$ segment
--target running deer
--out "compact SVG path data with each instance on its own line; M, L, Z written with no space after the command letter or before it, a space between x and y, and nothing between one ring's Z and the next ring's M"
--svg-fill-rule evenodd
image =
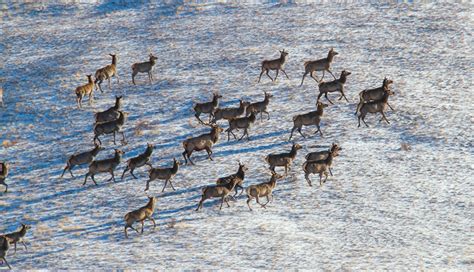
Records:
M360 107L360 113L358 117L358 127L360 127L360 120L362 119L363 123L368 127L367 123L365 122L365 118L368 112L369 113L381 113L382 117L383 118L379 121L385 120L388 124L390 124L384 113L388 103L388 99L390 95L394 95L394 93L390 89L386 89L381 99L381 100L374 101L365 103Z
M334 56L338 55L338 52L334 51L332 47L328 53L327 57L325 58L313 61L308 61L304 63L305 70L300 86L304 85L303 84L304 79L307 74L310 73L310 75L315 81L319 83L319 81L315 75L314 76L314 72L321 71L323 72L321 79L321 81L324 77L325 73L325 71L329 72L336 80L336 78L330 70L331 64L333 60Z
M237 196L238 192L238 188L242 189L240 194L242 194L244 190L243 185L242 187L245 177L245 172L248 171L248 167L247 167L239 161L239 167L236 173L228 176L222 177L217 179L216 184L219 185L223 185L231 182L235 183L234 190L235 188L235 193L233 197Z
M264 92L264 100L259 102L251 103L247 108L246 112L246 116L248 116L252 113L254 113L257 115L259 112L261 117L261 122L263 119L263 113L266 113L268 117L267 120L271 119L270 118L270 116L267 110L267 107L270 101L270 98L274 97L270 93Z
M202 189L202 194L201 199L196 210L197 211L202 208L203 204L204 201L208 199L220 197L221 198L221 202L220 209L221 210L224 202L224 200L229 208L230 206L227 199L227 198L232 190L234 190L235 184L234 182L228 182L228 183L221 185L211 185L207 186Z
M357 106L355 114L357 114L364 103L374 101L381 100L384 94L384 91L390 88L390 85L393 84L393 81L388 79L385 77L383 81L382 87L380 87L372 89L367 89L360 92L359 95L360 100L358 105ZM393 109L387 101L387 106L393 111L395 110Z
M326 159L330 152L334 152L338 155L340 150L342 150L342 148L337 144L335 143L334 142L329 150L312 152L307 154L305 157L306 160L309 161L322 160Z
M266 72L266 74L272 81L272 82L277 79L279 71L280 70L284 73L288 80L289 78L284 69L284 65L289 52L282 51L278 51L280 52L280 58L271 60L266 60L262 61L261 66L261 71L258 82L259 83L264 72ZM269 74L270 69L271 70L276 70L276 75L274 80Z
M8 185L5 181L8 175L9 171L9 164L6 162L0 162L0 185L4 185L5 186L5 190L4 193L7 193L8 189Z
M140 222L142 227L141 228L141 233L143 233L144 229L144 221L147 219L153 222L154 226L154 228L156 227L156 223L152 216L154 212L156 203L156 198L154 197L148 197L149 199L148 203L144 206L138 209L133 211L126 214L124 218L125 222L124 233L125 233L125 237L128 238L128 236L127 229L130 228L134 230L138 233L139 233L137 229L135 229L132 225L136 222Z
M21 229L15 232L3 235L10 239L10 244L14 244L14 253L16 253L17 245L17 243L22 243L25 248L26 251L27 249L27 247L24 241L24 238L26 235L27 230L31 229L31 226L23 224L21 224Z
M339 99L340 101L343 97L345 98L347 102L349 102L347 98L344 93L344 86L346 82L347 76L351 74L351 73L345 70L344 69L341 73L340 78L330 82L322 82L318 84L319 88L319 94L317 100L318 102L320 98L324 93L326 99L332 104L334 103L328 99L328 93L333 92L339 92L341 95Z
M179 169L179 165L181 165L181 163L174 158L173 161L173 166L170 168L153 168L152 166L149 172L149 180L147 181L145 191L149 190L149 185L151 181L158 179L162 180L166 180L162 191L163 193L165 189L169 181L169 183L172 188L174 192L176 190L175 189L172 183L172 179L177 173Z
M218 108L213 112L214 117L211 123L215 123L219 120L224 119L228 120L232 118L236 118L242 115L250 104L250 102L244 102L243 100L239 100L239 107L237 108Z
M266 205L271 201L273 201L273 197L272 192L276 186L277 179L278 180L283 178L283 176L275 173L272 173L272 175L270 181L254 185L249 186L246 190L248 199L247 200L247 204L249 208L250 212L252 209L250 206L250 201L254 198L256 198L256 202L262 206L260 207L266 208ZM267 202L265 204L261 204L259 200L260 197L265 197L267 198Z
M249 140L248 130L253 123L255 122L256 118L255 114L251 113L249 117L233 118L228 120L229 124L229 128L225 131L228 133L228 142L230 139L230 134L234 135L234 139L236 139L236 135L233 132L233 130L244 129L244 133L243 134L238 140L240 141L246 134L247 136L247 140Z
M122 154L123 156L124 152L118 149L115 149L115 156L112 158L107 159L103 160L93 161L89 166L89 170L85 177L84 181L83 186L86 185L87 179L90 176L95 185L97 185L97 183L94 178L95 175L99 173L109 173L111 174L111 178L107 181L113 180L115 182L114 170L116 169L116 168L120 163L122 159Z
M304 134L301 131L302 127L305 126L309 126L313 125L317 126L317 130L313 133L315 134L319 131L321 135L322 138L323 136L322 132L320 128L320 124L321 118L323 115L324 108L328 107L328 105L321 102L316 102L317 109L316 111L312 111L305 114L303 114L297 115L293 117L293 121L294 125L291 131L290 135L289 140L291 140L294 131L297 130L300 134L302 137L306 138Z
M138 63L134 63L131 68L132 68L132 81L135 86L135 79L134 81L135 76L139 73L147 73L151 84L153 77L152 73L153 67L156 63L157 57L153 56L150 52L149 57L149 61L147 62Z
M108 80L108 87L110 88L111 79L112 77L116 77L117 81L118 84L119 82L119 78L118 76L116 67L117 63L117 56L113 54L109 54L112 58L112 62L111 64L99 69L95 72L95 77L96 79L94 83L98 86L100 91L103 92L102 87L101 89L101 84L104 80Z
M96 143L95 146L92 150L84 152L77 154L71 155L67 161L66 167L65 167L61 176L61 178L63 177L66 171L70 171L69 172L74 179L74 176L72 172L72 169L77 165L90 164L101 150L105 149Z
M277 166L281 167L285 167L285 175L287 175L288 170L291 166L291 165L297 154L298 150L302 149L302 146L298 144L293 144L290 152L288 153L270 154L266 156L265 161L269 164L269 168L273 174L274 172L275 174L275 167Z
M309 178L310 173L311 174L319 174L320 178L320 186L324 183L325 183L328 177L328 169L332 176L332 173L331 168L333 160L334 157L337 156L337 151L333 150L330 150L328 155L326 159L322 160L310 161L306 161L303 165L303 169L305 174L305 178L310 186L312 186L311 181ZM322 177L324 174L325 178L322 182Z
M92 75L87 75L88 81L88 83L84 85L80 86L75 89L75 93L77 97L76 99L78 107L78 108L82 108L82 99L86 96L88 96L89 100L89 104L92 104L93 100L93 97L94 83L92 79Z
M97 123L101 123L113 121L118 119L120 115L121 105L122 107L122 101L123 97L121 96L116 96L115 99L116 99L115 104L113 107L111 107L105 111L95 113L95 122Z
M121 133L122 135L122 143L126 145L125 135L124 137L124 132L121 130L125 122L125 119L128 114L121 111L119 111L119 117L117 120L101 123L95 124L94 129L94 143L96 143L96 139L98 141L100 146L102 144L101 139L100 141L99 136L107 134L113 134L114 144L116 144L116 133Z
M147 165L151 167L150 158L155 147L151 144L147 144L147 147L144 153L140 154L136 157L132 158L127 161L127 165L121 176L121 180L124 180L125 173L130 170L130 174L136 179L138 178L133 174L133 171L137 168Z
M222 96L214 92L212 101L203 103L196 103L193 108L195 112L195 116L198 120L200 123L205 124L200 118L199 116L203 113L209 114L209 121L210 123L212 117L214 117L214 112L215 110L218 106L219 101L218 100L223 97Z
M208 155L208 159L212 161L213 160L211 156L212 154L212 147L219 139L220 133L222 133L223 129L216 125L211 125L212 128L210 133L203 134L199 136L192 138L186 139L183 143L183 148L186 150L182 154L185 160L185 164L187 164L189 158L189 162L194 165L194 163L190 158L194 150L195 151L199 151L206 150Z
M11 239L5 236L0 236L0 260L6 264L10 270L12 269L7 260L6 259L7 254L10 248Z

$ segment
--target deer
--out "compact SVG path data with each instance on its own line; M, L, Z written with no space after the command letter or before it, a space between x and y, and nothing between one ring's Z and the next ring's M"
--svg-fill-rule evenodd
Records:
M138 233L139 233L137 229L135 229L132 225L136 222L140 222L142 227L141 228L141 233L143 233L144 229L144 221L147 219L153 222L154 226L155 229L156 227L156 223L152 216L154 212L156 203L156 198L154 197L148 197L149 201L146 205L136 210L132 211L128 213L124 216L125 225L124 229L125 237L128 238L128 236L127 229L130 228Z
M9 173L9 163L5 162L0 162L0 185L4 185L5 186L5 190L4 193L7 193L8 189L8 185L5 181Z
M84 152L76 154L71 155L68 159L66 163L66 167L65 167L61 176L61 178L63 177L66 171L70 171L69 172L73 178L75 177L72 172L73 168L78 165L89 164L92 162L99 152L106 149L95 143L94 149Z
M92 75L87 75L88 81L88 83L84 85L80 86L75 89L75 93L77 97L76 100L78 107L78 108L82 108L82 99L86 96L88 96L89 100L89 105L91 105L93 101L93 97L94 83L92 79Z
M255 198L257 203L261 205L261 207L266 208L266 206L270 201L270 197L273 201L273 197L272 192L276 186L277 179L278 180L283 178L283 176L276 173L272 173L271 179L267 182L261 183L256 185L252 185L248 187L247 187L246 191L248 199L247 200L247 204L248 206L250 211L252 211L252 208L250 206L250 201L254 198ZM261 204L259 200L260 197L265 197L267 198L267 202L265 204Z
M382 120L381 118L380 121L385 120L389 125L390 123L386 117L384 112L387 106L389 96L395 94L390 89L386 89L381 99L381 100L374 101L365 103L360 107L360 113L358 117L358 127L360 127L360 120L362 119L363 123L368 127L369 127L365 121L365 116L366 118L367 113L376 113L380 112L382 116Z
M224 119L228 120L232 118L236 118L242 115L250 104L250 102L244 102L243 100L239 100L239 107L237 108L218 108L214 111L212 123L216 123L219 120Z
M113 54L109 54L112 58L112 62L111 64L97 70L96 69L95 76L96 79L94 83L97 86L102 93L101 83L105 80L108 80L108 87L110 88L111 79L112 77L116 77L117 81L118 84L119 82L119 78L118 76L116 67L117 63L117 56Z
M253 123L255 122L256 118L255 114L251 113L249 117L247 117L233 118L228 120L229 124L229 128L225 131L228 133L228 142L230 139L230 134L234 135L234 139L236 139L236 135L231 131L239 129L244 129L244 133L243 134L238 140L239 142L246 134L247 136L247 140L249 140L248 130Z
M281 167L285 167L285 175L287 175L288 170L290 167L297 154L298 150L302 149L302 146L298 144L294 143L292 146L291 150L289 153L269 154L269 155L265 157L265 161L269 164L269 168L272 173L276 173L275 171L275 167L277 166Z
M211 120L212 117L213 119L215 109L217 108L219 103L219 99L223 97L215 92L213 95L212 101L203 103L196 103L193 108L195 112L195 116L198 120L200 123L205 124L200 118L199 116L203 113L209 114L209 123Z
M3 109L5 107L3 99L3 88L0 87L0 104Z
M326 99L332 104L334 103L328 98L328 93L331 92L337 92L341 93L341 95L339 99L340 100L344 97L347 102L349 102L347 98L344 93L344 86L346 82L347 76L351 74L351 73L345 70L344 69L341 73L340 78L333 81L327 82L321 82L318 84L319 90L319 94L317 100L318 102L320 98L324 93Z
M360 100L358 105L357 106L355 114L357 114L364 103L367 102L381 100L384 94L384 91L390 88L390 85L393 84L393 80L390 80L385 77L382 84L382 87L380 87L372 89L367 89L360 92L359 95ZM387 106L393 111L395 110L393 109L387 101Z
M212 161L213 160L211 156L212 154L212 146L219 140L219 136L223 129L216 125L211 125L211 132L193 138L189 138L183 141L183 148L186 150L182 154L185 160L185 164L189 163L188 162L188 158L191 164L194 165L194 163L191 159L191 154L192 156L193 151L199 151L206 150L208 155L208 159Z
M127 165L122 174L121 179L123 182L126 171L130 171L130 173L136 180L137 178L133 173L134 170L145 165L152 166L150 162L150 158L154 149L153 143L152 145L148 143L146 149L144 153L140 154L136 157L132 158L127 161Z
M285 75L289 80L289 78L284 69L284 65L287 57L289 53L284 50L283 51L279 51L280 53L280 58L271 60L266 60L262 61L261 66L261 71L258 82L259 83L264 72L266 72L266 74L272 81L272 82L277 79L279 71L281 70ZM269 74L270 69L271 70L276 70L276 74L274 80Z
M10 248L11 239L5 236L0 236L0 260L6 264L10 270L12 269L7 260L6 259L7 254Z
M258 114L259 113L260 113L261 121L263 120L263 113L266 113L268 118L266 119L269 120L270 118L270 116L267 110L267 107L271 98L274 96L269 93L265 92L264 93L264 100L259 102L251 103L247 108L246 112L246 116L248 116L252 113Z
M339 154L339 151L342 150L342 147L335 143L334 142L329 150L312 152L308 153L305 157L306 160L309 161L322 160L326 159L330 152L335 152L335 154Z
M17 231L12 233L6 234L4 236L10 239L10 244L14 244L14 253L16 253L17 245L17 243L22 243L25 248L26 251L27 249L27 247L24 241L24 238L26 234L27 230L31 229L31 226L23 224L21 224L21 229Z
M121 130L125 122L126 117L128 114L121 111L119 111L119 117L117 120L101 123L95 124L94 129L94 143L96 143L96 139L99 143L100 146L102 143L99 137L99 136L107 134L113 134L114 144L116 144L116 133L121 133L122 135L122 143L126 144L125 136L123 131Z
M317 126L317 130L314 133L320 132L321 137L323 137L322 130L321 132L320 126L321 116L322 118L324 112L324 108L328 107L328 105L321 102L316 102L317 109L316 111L312 111L304 114L300 114L293 117L293 122L294 124L290 134L289 141L292 137L295 130L297 130L303 138L307 138L306 137L301 131L302 127L304 126L308 126L313 125Z
M116 168L120 163L122 159L122 154L123 156L124 152L118 149L115 149L115 154L113 158L106 159L102 160L94 161L89 165L89 170L85 177L84 181L83 186L87 184L87 178L90 176L95 185L98 185L94 178L94 176L98 173L109 173L111 174L111 178L107 181L113 180L114 183L115 181L114 171Z
M305 174L305 178L309 185L310 186L312 186L311 180L309 179L309 175L312 174L319 174L320 178L320 186L322 186L322 183L325 183L328 177L328 169L332 176L332 173L331 168L333 160L334 157L337 156L337 151L331 149L328 154L327 158L323 159L324 160L306 161L303 165L303 170ZM324 181L322 181L322 176L324 175L325 177Z
M113 121L118 119L120 115L119 111L121 110L123 96L115 96L116 101L114 106L102 112L98 112L94 114L96 124L97 123L103 123Z
M235 184L236 186L235 182L230 182L220 185L211 185L207 186L202 189L202 194L201 199L196 210L197 211L202 208L203 204L204 201L208 199L220 197L221 198L221 202L220 209L221 210L224 202L224 200L229 208L230 206L227 199L227 198L232 190L234 190Z
M153 67L156 63L157 57L150 53L149 56L149 62L135 63L131 66L132 70L132 81L135 86L135 79L134 81L135 76L139 73L147 73L151 84L153 77L152 73Z
M322 59L314 60L316 61L308 61L304 63L305 70L300 86L300 88L303 84L304 79L307 74L310 73L310 75L315 81L319 83L320 79L319 81L315 75L314 77L314 72L318 71L322 71L323 73L321 79L321 81L324 77L325 73L325 71L329 72L336 80L336 78L330 70L331 64L335 56L339 53L333 50L335 49L331 48L328 53L327 57Z
M216 184L219 185L223 185L231 182L235 183L234 189L235 191L234 198L237 196L238 192L238 188L242 189L240 194L242 194L244 190L243 185L242 187L244 180L245 176L245 172L248 171L248 167L247 167L239 161L239 167L236 173L231 175L219 178L216 180Z
M149 180L147 181L145 191L148 191L150 182L157 179L164 180L165 180L165 183L162 191L163 193L165 189L169 181L169 183L172 188L174 192L176 190L175 189L172 183L172 179L177 173L179 169L179 165L181 165L181 163L174 158L173 161L173 166L170 168L155 168L151 167L149 171Z

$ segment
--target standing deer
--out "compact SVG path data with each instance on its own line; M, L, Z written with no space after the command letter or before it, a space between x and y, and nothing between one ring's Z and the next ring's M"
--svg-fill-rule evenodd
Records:
M213 112L214 117L211 123L215 123L219 120L224 119L228 120L232 118L236 118L242 115L250 104L250 102L245 102L241 100L239 102L239 107L237 108L218 108Z
M122 96L116 96L115 99L116 99L115 104L113 107L111 107L105 111L101 112L98 112L94 114L96 123L101 123L113 121L118 119L120 115L119 111L120 112L122 104Z
M304 126L308 126L313 125L317 126L317 130L313 133L315 134L319 131L321 135L321 137L323 137L322 130L321 132L320 125L320 121L325 107L328 107L328 105L321 102L316 102L317 109L316 111L312 111L305 114L303 114L297 115L293 117L293 121L294 125L291 131L290 135L289 140L291 140L294 131L297 130L305 139L306 137L301 131L302 127Z
M205 124L200 118L201 113L205 113L209 114L209 121L210 123L212 117L214 117L214 112L217 107L218 107L218 100L223 97L222 96L214 92L212 101L203 103L196 103L193 108L195 112L195 116L198 120L200 123Z
M261 117L261 122L263 119L263 113L266 113L268 117L267 120L271 119L270 118L270 116L267 110L267 107L270 101L270 98L274 97L270 93L264 92L264 100L259 102L251 103L247 108L246 112L246 116L248 116L252 113L254 113L257 115L259 112Z
M249 140L248 130L250 127L255 121L256 117L254 113L252 112L249 117L245 117L229 119L228 121L229 123L229 127L226 131L228 134L228 142L230 139L230 134L234 135L234 139L236 139L236 135L231 131L239 129L244 129L244 132L241 138L237 139L240 141L246 134L247 136L247 140Z
M0 260L6 264L10 270L12 269L7 260L6 261L6 257L10 247L11 239L5 236L0 236Z
M311 181L309 178L310 173L311 174L319 174L320 178L320 186L324 183L325 183L328 177L328 169L332 176L332 173L331 168L333 160L334 157L337 156L337 151L331 149L326 159L322 160L310 161L306 161L303 165L303 169L305 174L305 178L310 186L312 186ZM322 176L325 175L325 178L323 182L322 180Z
M84 181L83 186L86 185L87 179L90 176L95 185L97 185L97 183L94 178L94 176L98 173L109 173L111 174L111 178L107 181L113 180L115 182L114 170L115 170L118 165L120 164L124 152L118 149L115 149L115 156L112 158L107 159L103 160L93 161L89 166L89 170L85 177Z
M153 67L156 63L157 57L153 56L150 52L149 57L149 61L147 62L138 63L134 63L131 68L132 68L132 81L134 85L136 85L134 80L135 76L139 73L147 73L151 84L153 77L152 73Z
M264 72L266 72L266 74L272 81L272 82L277 79L279 71L280 70L284 73L288 80L289 78L284 69L284 65L289 52L282 51L278 51L280 52L280 58L271 60L266 60L262 61L261 66L261 71L258 82L259 83ZM270 69L271 70L276 70L276 75L274 80L269 74Z
M322 160L326 159L330 152L333 152L338 155L340 150L342 150L342 147L335 143L334 142L329 150L312 152L308 153L305 157L306 160L309 161Z
M121 133L122 135L122 141L125 145L126 142L124 134L125 133L121 130L125 122L125 117L126 119L127 114L121 111L119 111L119 117L117 120L101 123L95 124L94 129L94 143L96 143L96 139L99 143L100 146L102 143L99 137L99 136L107 134L113 134L114 145L115 143L116 145L116 133Z
M202 189L202 194L201 199L196 210L197 211L202 208L203 204L204 201L208 199L216 197L220 197L221 198L221 202L220 209L221 210L224 202L224 200L229 208L230 206L227 199L227 198L232 190L233 190L235 186L235 182L228 182L228 183L221 185L211 185L207 186Z
M321 81L324 77L325 73L325 71L328 71L336 80L336 78L330 70L331 64L333 60L334 56L338 55L338 52L334 51L332 47L328 53L327 57L325 58L313 61L308 61L304 63L305 70L300 86L304 85L303 84L304 79L307 74L310 73L310 75L315 81L319 83L319 81L315 75L314 77L314 72L318 71L322 71L323 73L321 79Z
M26 236L26 232L31 228L31 226L23 224L21 224L21 229L15 232L4 235L5 236L10 239L10 244L14 244L14 253L16 253L17 245L17 243L22 243L25 248L26 251L27 249L27 247L24 241L24 237Z
M74 178L74 176L72 172L73 167L77 165L88 164L90 164L101 150L105 149L96 143L95 146L92 150L84 152L77 154L71 155L67 161L67 164L62 173L61 178L62 178L67 170L68 170L72 177Z
M118 84L119 82L119 78L118 76L116 67L117 63L117 56L113 54L109 54L112 58L112 62L111 64L99 69L95 72L95 77L96 79L94 83L98 86L100 91L103 92L102 87L101 89L101 84L104 80L108 80L108 87L110 88L111 79L112 77L116 77L117 81Z
M341 93L341 95L339 99L340 101L343 97L345 98L347 102L349 102L347 98L344 93L344 86L346 82L347 76L351 74L352 73L345 71L347 70L343 70L341 73L340 78L330 82L322 82L318 84L319 90L319 94L317 100L318 102L320 98L324 93L326 99L332 104L333 104L333 102L329 100L328 95L329 92L337 92Z
M8 189L8 186L6 182L5 181L8 175L9 171L9 164L6 162L0 162L0 184L5 186L5 190L4 193L7 193Z
M123 180L126 172L129 171L132 176L136 179L138 178L133 174L134 170L145 165L152 166L150 162L150 158L154 149L154 148L153 144L147 144L147 147L144 153L141 154L136 157L132 158L127 161L127 165L121 176L121 180Z
M247 167L239 161L239 167L236 173L228 176L222 177L217 179L216 184L218 185L222 185L233 182L232 183L236 184L234 185L235 193L233 197L237 196L239 187L241 190L241 195L244 190L243 185L242 187L245 177L245 172L248 171L248 167Z
M94 83L92 79L92 75L87 75L88 81L88 83L84 85L80 86L75 89L75 93L77 97L76 99L78 107L78 108L82 108L82 99L86 96L88 96L89 100L89 104L92 104L93 100L93 97Z
M128 236L127 229L130 228L134 230L138 233L139 233L137 229L133 228L133 223L138 222L140 222L142 227L141 228L141 233L143 233L144 229L144 221L147 219L153 222L154 226L154 228L156 227L156 223L152 216L154 212L156 203L156 198L154 197L148 197L149 199L148 203L144 206L138 209L133 211L126 214L124 218L126 224L125 225L124 229L125 237L128 238Z
M290 152L288 153L270 154L266 156L265 161L270 165L269 169L270 169L272 173L275 173L275 167L277 166L281 167L285 167L285 175L287 175L288 170L290 167L297 154L298 150L302 149L302 146L298 144L293 144Z
M383 81L382 87L380 87L372 89L367 89L360 92L359 95L360 100L358 105L357 106L355 114L357 114L364 103L374 101L381 100L384 94L384 91L390 88L390 85L393 84L393 81L388 79L385 77ZM387 101L387 106L393 111L395 110L393 109Z
M171 181L173 177L177 174L179 167L182 164L174 158L173 161L173 166L170 168L153 168L152 166L149 172L149 180L147 181L145 191L149 190L149 185L152 180L158 179L165 180L165 183L162 191L163 193L169 181L171 187L172 187L173 191L175 191L175 189Z
M358 117L358 127L360 127L360 122L361 118L362 120L367 127L368 127L367 123L365 122L365 118L368 112L369 113L381 113L382 117L383 118L379 121L385 120L388 124L390 124L384 113L388 103L388 99L390 95L394 95L394 93L390 89L386 89L385 91L384 89L384 94L380 100L364 103L360 108L360 113Z
M254 185L249 186L246 190L248 199L247 200L247 204L251 212L253 210L250 206L250 201L254 198L256 198L256 202L262 206L260 207L266 208L266 206L270 201L270 197L272 201L273 199L272 191L276 186L276 181L283 178L283 176L273 172L270 181ZM267 202L265 204L261 204L259 200L260 197L265 197L267 198Z
M189 158L189 162L194 165L194 163L190 158L194 150L195 151L199 151L206 150L208 155L208 159L212 161L213 160L211 156L212 154L212 147L219 139L220 133L224 130L217 125L213 125L210 133L203 134L199 136L192 138L186 139L188 140L183 141L183 148L186 150L182 154L185 160L186 165Z

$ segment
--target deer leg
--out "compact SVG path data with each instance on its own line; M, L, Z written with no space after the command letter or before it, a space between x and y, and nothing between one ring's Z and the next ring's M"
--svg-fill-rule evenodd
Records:
M361 124L360 123L361 118L362 117L358 116L358 126L359 128Z
M17 242L14 242L14 254L16 254L17 246Z
M389 125L390 123L386 117L383 111L381 111L381 113L383 117L384 121L385 120Z
M288 80L289 78L284 69L281 69L281 70L285 75L287 78Z
M163 193L165 189L168 182L168 180L165 180L165 182L164 186L162 190Z
M110 172L112 176L113 182L116 182L114 174L114 172L111 168ZM133 175L133 174L132 173L132 175Z
M328 176L328 172L326 171L324 172L325 178L323 182L324 184L327 180Z
M251 199L252 199L250 195L248 195L248 197L247 201L246 201L250 211L252 211L252 207L251 209L250 204Z
M116 133L114 130L113 134L114 146L116 143Z
M343 96L348 103L349 101L342 90L341 91L341 97L338 99L341 100L342 98Z
M116 77L117 81L118 84L119 82L119 78L118 73L115 73L114 76Z
M332 104L334 103L328 98L328 94L326 91L325 96L325 98Z
M148 191L149 189L149 184L152 180L151 179L146 182L146 187L144 191Z
M132 82L135 86L136 84L134 80L135 77L137 73L134 71L132 73Z
M230 128L227 130L228 134L228 141L230 141Z
M319 102L320 97L324 94L321 92L320 92L317 98L317 102Z
M311 181L309 178L309 173L305 173L305 178L309 185L310 186L312 186Z
M322 130L321 132L320 126L321 125L317 124L318 131L320 132L321 137L323 137Z
M203 197L200 201L196 210L197 212L201 207L202 209L203 202L203 200L204 202Z
M219 211L220 210L221 210L224 202L224 198L226 197L222 197L221 199L221 203Z
M187 164L188 160L187 162L186 153L186 152L185 150L182 154L182 155L185 160L185 164Z
M301 128L302 127L298 128L298 131L300 135L304 138L306 138L304 134L302 133Z
M194 165L194 163L191 159L191 156L193 151L192 151L187 154L188 156L188 158L191 164Z
M284 167L285 167L285 176L287 176L288 169L288 165L286 163Z
M125 132L121 131L120 132L122 135L122 144L126 144L125 145L127 144L124 133Z
M266 207L260 203L259 198L259 197L257 194L256 199L257 203L260 205L262 205L260 206L266 209Z
M110 90L111 87L111 77L108 77L108 86Z
M313 74L316 72L312 71L310 74L311 77L318 83L321 81L318 79L316 78L318 77Z
M276 75L274 79L276 81L277 78L279 73L279 69L276 69Z
M290 141L293 135L293 133L296 128L295 126L294 126L291 131L290 136L288 140L289 141Z
M322 173L319 173L320 179L320 186L322 186Z
M93 142L96 143L96 139L99 143L99 145L102 145L102 143L99 137L99 135L95 135L94 140Z
M330 167L328 168L331 176L333 176L333 174L331 168Z
M124 229L124 233L126 238L128 238L128 235L127 230L128 226L125 226Z
M146 220L142 220L141 223L141 234L143 234L144 230L144 221Z
M170 178L169 183L171 186L174 192L175 191L176 191L172 183L172 181Z
M91 178L96 186L98 185L96 181L95 180L95 175L93 174L92 173Z
M274 80L269 74L269 69L266 70L266 74L273 82Z
M133 173L134 169L135 170L133 167L133 170L132 168L130 172L132 176L136 179L138 179Z
M85 176L85 180L84 181L83 186L86 185L88 176L89 176L89 174L88 172Z
M261 77L263 74L265 70L263 68L262 70L259 77L258 84L260 82L261 78Z
M152 83L152 79L151 74L152 73L148 72L149 82Z
M387 101L387 104L392 111L395 111L390 105Z
M224 200L228 207L229 209L230 207L230 206L228 202L228 198L226 197L224 197Z
M213 152L212 151L210 147L207 147L205 148L207 153L208 153L208 159L212 161L213 161L212 157L211 156Z
M7 261L5 257L2 257L3 260L10 270L12 269L8 262Z
M267 120L270 120L270 117L269 112L265 111L262 111L267 114Z
M304 76L303 74L302 80L300 86L300 88L303 84L305 76L309 73L305 71Z
M148 216L147 218L151 221L153 222L154 226L155 229L156 227L156 222L155 221L152 217Z
M270 166L269 168L272 173L276 173L275 170L275 166L271 165L273 166Z
M128 164L122 174L121 179L123 182L124 176L127 170L129 170L129 167Z
M270 199L268 195L266 196L267 202L264 204L262 205L265 206L266 208L266 206L270 201Z
M336 78L332 72L328 69L326 70L332 75L335 80L336 80Z
M363 116L362 119L363 123L367 126L365 127L369 127L367 123L365 121L365 116Z
M243 138L246 134L246 130L245 128L243 134L238 140L239 141L243 139Z
M26 251L27 249L27 247L24 241L22 239L21 242L25 248Z

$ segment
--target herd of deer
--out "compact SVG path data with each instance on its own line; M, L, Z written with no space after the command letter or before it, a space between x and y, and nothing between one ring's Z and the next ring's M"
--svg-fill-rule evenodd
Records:
M182 144L184 149L182 155L186 163L195 164L191 159L192 152L205 150L212 161L212 148L219 140L220 134L225 130L216 123L221 120L228 121L227 140L230 141L231 135L236 139L235 131L243 129L243 135L237 140L241 140L246 136L249 141L249 129L259 114L262 122L264 112L269 120L270 116L267 108L273 95L264 92L264 100L252 103L240 99L238 108L219 108L219 100L223 97L215 92L211 101L194 105L195 117L201 123L212 128L209 133L186 139ZM83 186L90 177L96 186L95 174L108 172L111 176L109 180L115 181L114 171L121 162L124 152L117 148L113 157L102 160L94 159L103 148L99 136L113 134L113 141L116 145L116 134L122 134L122 143L126 144L123 128L128 114L122 111L122 96L116 96L115 105L104 111L95 113L94 138L94 149L70 156L62 173L62 178L67 170L74 177L72 170L75 166L87 164L89 169L85 176ZM294 116L289 140L291 140L296 129L302 137L306 137L301 131L303 126L316 126L319 133L323 136L320 125L324 109L329 106L319 101L323 94L327 101L332 104L327 93L340 92L339 101L343 98L348 101L343 90L350 72L343 70L338 80L330 70L334 57L339 54L331 48L326 58L303 63L305 68L300 87L308 73L318 84L319 93L316 100L316 110ZM270 181L246 187L248 208L252 210L250 203L253 199L264 208L273 199L272 194L278 180L285 177L275 172L275 167L284 167L286 175L302 145L293 144L289 153L269 154L265 159L271 172ZM202 189L202 195L196 210L202 209L204 200L212 198L221 198L220 210L224 202L229 206L228 197L236 198L239 189L244 192L243 184L247 167L240 162L237 173L216 179L216 184L207 186ZM381 113L382 119L389 123L384 112L387 106L394 110L388 103L389 96L395 94L389 89L393 81L385 78L381 87L372 89L367 89L359 93L359 101L355 114L358 114L359 128L361 119L367 127L365 120L367 113ZM163 193L168 183L175 190L171 180L177 173L181 164L178 160L174 159L172 168L154 168L150 162L154 148L153 144L148 144L145 152L127 161L127 165L121 176L122 181L128 171L135 179L134 170L145 165L149 166L149 177L146 183L145 191L149 190L150 182L158 179L164 181ZM312 185L309 176L318 173L320 185L326 181L329 174L332 175L331 167L334 159L342 149L338 144L333 144L329 150L309 153L302 167L308 184ZM92 104L94 89L103 92L101 84L106 79L110 88L112 76L119 82L117 71L117 56L111 53L112 63L96 71L93 80L92 75L87 75L88 83L75 89L77 104L81 109L83 97L87 96ZM152 217L156 202L156 197L150 197L147 205L126 214L124 219L126 223L124 231L127 238L128 227L138 232L132 225L136 222L140 222L143 230L145 220L151 220L156 225ZM290 79L283 68L289 53L282 50L278 59L264 60L261 64L261 71L258 81L259 83L264 72L274 82L277 78L280 70ZM20 231L10 234L0 236L0 258L7 263L5 257L11 243L21 242L29 226L24 225ZM135 84L135 78L138 73L147 73L150 83L153 79L152 70L158 58L150 53L148 62L132 64L132 83ZM0 182L8 191L8 186L5 182L9 168L8 163L1 162L0 167ZM326 71L334 77L334 81L322 82ZM203 114L209 114L207 124L199 117ZM266 197L267 201L264 205L260 203L260 197ZM275 79L269 75L269 70L276 71ZM322 71L321 79L316 78L315 72ZM235 189L235 195L229 195Z

